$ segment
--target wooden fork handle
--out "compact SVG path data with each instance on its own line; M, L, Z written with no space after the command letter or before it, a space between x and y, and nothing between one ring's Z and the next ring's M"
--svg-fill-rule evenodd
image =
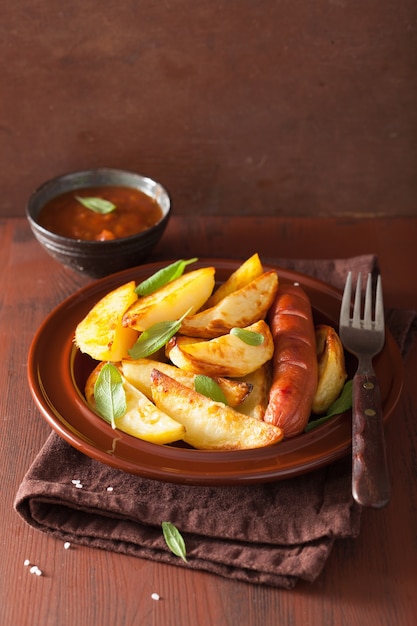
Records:
M378 381L375 375L356 374L353 381L352 434L352 490L353 496L357 502L364 506L377 507L384 507L390 499L390 484L388 472L380 392Z

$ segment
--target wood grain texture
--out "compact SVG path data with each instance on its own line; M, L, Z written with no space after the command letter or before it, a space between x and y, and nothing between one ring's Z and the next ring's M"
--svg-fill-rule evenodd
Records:
M406 362L404 395L386 428L393 496L388 507L380 511L364 510L359 538L336 543L321 577L313 584L301 583L291 592L235 582L212 575L78 546L65 550L62 542L25 526L13 509L14 496L26 470L49 434L49 428L35 409L26 381L27 352L33 335L48 313L67 296L89 280L63 268L45 254L33 238L24 219L0 219L0 333L3 352L0 362L1 393L0 482L2 489L0 537L2 557L0 564L0 624L70 626L87 623L93 626L160 626L212 626L274 626L278 624L295 624L357 626L413 626L417 610L415 584L417 497L415 476L417 387L415 383L417 368L417 343L411 351ZM407 248L407 233L416 220L378 220L364 233L363 223L318 222L312 231L312 225L278 221L277 231L289 233L290 239L279 251L290 250L294 258L303 256L309 233L325 232L330 238L315 254L325 255L337 249L342 257L356 254L362 246L379 251L381 267L395 269L400 262L405 284L414 285L413 289L399 291L404 307L415 307L416 300L414 274L417 258L416 248ZM258 232L258 221L218 219L204 227L204 221L198 218L188 221L173 219L165 242L154 255L172 258L192 254L228 252L227 256L239 258L250 252L241 237L252 232L251 245L258 244L261 258L274 252L273 236L266 237L263 229L271 229L271 222L266 222ZM389 232L393 238L404 238L404 253L385 245ZM398 287L391 278L384 286L388 301L394 303ZM43 576L33 576L23 564L26 558L43 570ZM151 599L154 592L160 595L160 601ZM403 263L401 254L408 255L408 263ZM343 231L356 237L342 237Z
M360 219L346 218L296 218L264 216L260 217L206 216L195 215L171 220L163 239L154 251L153 258L160 259L178 258L174 252L180 250L181 257L191 257L195 254L201 257L234 258L246 259L252 253L262 251L262 257L265 262L272 259L342 259L365 254L377 254L383 279L384 303L389 307L417 309L417 282L409 275L415 254L417 235L417 218Z
M22 215L29 194L44 181L63 172L101 166L128 168L158 179L171 191L176 208L181 214L323 216L416 215L417 192L415 165L417 156L416 55L415 3L411 0L363 0L359 5L341 0L259 0L214 0L208 3L201 0L124 0L123 4L99 0L77 0L58 8L53 0L20 0L19 4L7 3L2 10L0 49L0 74L4 87L0 101L0 216Z

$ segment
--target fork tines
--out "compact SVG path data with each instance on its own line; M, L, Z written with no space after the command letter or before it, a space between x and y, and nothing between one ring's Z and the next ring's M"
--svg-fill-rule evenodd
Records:
M361 300L362 302L362 277L361 272L358 273L353 310L353 316L350 315L351 309L352 277L352 272L349 272L347 278L343 295L341 309L341 318L345 323L349 321L350 325L358 328L373 329L380 331L384 329L384 314L381 276L377 275L375 305L373 310L372 303L372 274L368 272L365 294L365 302L364 306L363 317L361 317L362 311Z

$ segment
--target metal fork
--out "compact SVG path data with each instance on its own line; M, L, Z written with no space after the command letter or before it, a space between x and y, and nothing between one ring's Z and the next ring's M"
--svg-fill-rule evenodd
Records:
M345 285L340 314L339 334L344 347L358 358L358 367L353 379L352 430L352 493L355 500L363 506L384 507L390 499L390 484L387 465L383 420L379 384L373 368L373 358L383 349L385 338L385 330L381 276L377 280L375 307L375 316L372 315L372 276L368 274L363 315L361 318L362 283L360 272L358 276L352 318L351 311L352 272L349 272Z

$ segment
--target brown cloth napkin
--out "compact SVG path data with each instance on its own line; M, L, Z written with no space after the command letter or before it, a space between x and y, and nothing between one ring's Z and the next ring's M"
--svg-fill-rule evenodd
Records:
M52 433L22 481L15 500L15 509L28 524L59 539L193 569L202 570L236 580L291 589L299 579L314 581L322 571L336 539L357 537L360 527L360 508L351 497L351 467L349 457L303 476L267 484L218 487L179 485L150 480L122 472L89 458L71 447L56 434ZM378 261L373 255L338 261L279 261L280 265L313 275L342 288L347 270L376 271ZM417 318L415 312L392 312L389 317L402 352L406 351L411 335L415 332ZM161 527L163 521L171 521L183 535L187 551L187 564L170 552L163 538Z

